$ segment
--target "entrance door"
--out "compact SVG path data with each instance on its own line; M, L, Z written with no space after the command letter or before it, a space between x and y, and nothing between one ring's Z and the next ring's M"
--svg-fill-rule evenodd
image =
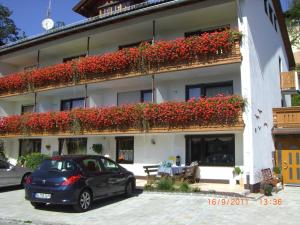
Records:
M284 183L293 184L300 184L300 150L283 150L282 153L282 173L284 181Z

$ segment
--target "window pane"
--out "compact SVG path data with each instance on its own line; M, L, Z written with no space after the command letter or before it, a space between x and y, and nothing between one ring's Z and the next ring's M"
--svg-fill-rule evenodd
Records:
M152 102L152 91L142 91L142 102Z
M71 108L71 102L69 101L62 101L61 106L61 110L64 111L72 109Z
M206 90L206 97L216 97L214 96L221 95L228 96L233 94L233 90L232 86L219 86L217 87L207 87Z
M133 137L131 138L123 138L117 139L117 160L115 160L119 163L133 163L134 159L134 139Z
M118 105L130 104L135 103L139 103L140 101L140 91L130 91L132 92L128 92L118 93L117 99L118 97Z
M230 135L211 136L207 135L208 136L203 136L189 137L190 146L189 144L187 150L189 157L186 164L190 164L191 162L198 161L200 165L209 166L234 166L235 160L235 153L234 136Z
M191 98L199 99L201 96L201 88L199 87L188 87L188 99L193 99Z
M22 110L22 114L34 112L34 105L25 105L27 106L23 105L22 108L21 112Z
M101 160L104 167L106 171L113 172L115 172L119 171L119 168L116 164L109 160L102 158Z
M24 156L28 154L30 154L36 152L41 152L41 140L39 139L21 139L20 142L20 156Z
M98 173L102 172L101 165L100 167L99 161L98 161L95 159L85 159L84 161L83 159L83 164L84 168L87 172L94 173Z
M77 100L73 100L72 105L72 109L79 108L84 108L84 99L79 99Z
M68 138L66 139L59 139L59 153L62 155L71 155L82 154L86 154L87 150L87 138Z

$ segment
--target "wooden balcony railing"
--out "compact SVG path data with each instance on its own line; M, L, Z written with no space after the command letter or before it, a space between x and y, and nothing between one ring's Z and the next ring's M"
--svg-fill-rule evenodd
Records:
M286 108L277 108L273 109L273 113L274 127L277 128L299 128L300 126L300 107L288 107Z
M88 56L75 61L65 63L10 75L0 78L0 97L6 97L67 87L86 84L96 83L119 79L164 73L183 70L227 64L236 63L241 62L240 45L241 33L234 31L223 31L210 34L204 34L198 37L192 37L170 41L159 41L152 45L144 43L138 48L125 49L119 51L96 56Z
M299 84L298 73L295 71L290 71L288 72L282 72L281 75L281 90L283 91L296 92L294 91L299 90Z
M238 96L227 96L196 100L192 100L187 102L169 102L157 104L140 104L126 105L117 107L97 108L78 109L70 111L41 113L31 113L20 115L16 115L0 118L0 138L32 137L47 136L62 136L85 135L108 135L154 133L183 132L239 131L244 129L244 123L242 117L242 113L244 105L244 100Z

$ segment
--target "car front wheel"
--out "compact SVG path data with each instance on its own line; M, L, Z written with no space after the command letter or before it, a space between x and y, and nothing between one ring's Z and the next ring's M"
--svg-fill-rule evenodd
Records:
M77 204L73 206L74 210L77 212L83 212L88 211L91 205L92 201L92 196L90 192L91 191L85 190L84 190L80 193L79 198Z
M128 182L127 186L126 184L125 192L126 196L132 196L132 195L134 191L134 187L133 182Z

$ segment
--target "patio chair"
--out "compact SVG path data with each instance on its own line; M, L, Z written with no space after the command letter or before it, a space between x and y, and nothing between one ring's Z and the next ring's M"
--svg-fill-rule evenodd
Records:
M182 180L185 181L189 182L190 183L196 183L197 181L196 173L197 173L198 166L198 162L192 162L191 165L185 168L182 176Z
M151 182L149 181L154 181L156 178L158 174L158 171L159 165L152 165L148 166L143 166L144 170L147 175L147 183Z
M264 184L268 184L273 186L275 188L276 194L278 191L277 184L281 182L281 183L283 182L279 179L273 176L272 172L270 168L266 168L268 169L262 169L261 171L263 179L262 183Z

